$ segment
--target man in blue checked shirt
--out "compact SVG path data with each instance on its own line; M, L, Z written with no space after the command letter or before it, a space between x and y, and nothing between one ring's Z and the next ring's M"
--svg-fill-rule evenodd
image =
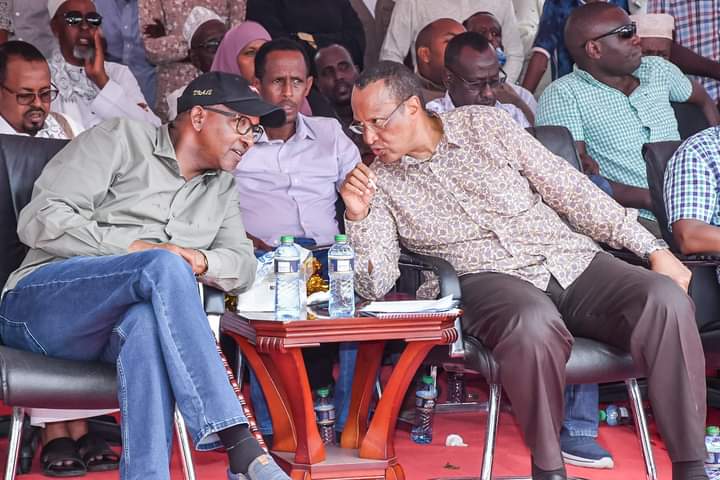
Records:
M720 251L720 127L712 127L695 135L683 143L668 163L665 175L664 192L669 225L676 243L683 254Z

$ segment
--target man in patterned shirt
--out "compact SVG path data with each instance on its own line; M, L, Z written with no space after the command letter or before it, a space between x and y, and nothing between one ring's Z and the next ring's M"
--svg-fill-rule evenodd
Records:
M717 109L705 91L699 84L690 82L676 66L658 57L642 57L641 41L625 10L609 4L599 2L586 5L575 10L566 23L565 34L570 51L577 63L576 70L550 85L540 99L537 118L537 125L561 125L569 129L574 139L586 173L599 174L610 181L614 198L623 206L641 209L642 223L659 237L659 230L652 214L642 147L644 143L680 139L677 124L670 102L689 102L700 106L711 124L717 124L720 120Z
M665 175L664 190L668 222L676 242L683 254L720 251L720 127L714 127L703 131L688 139L675 153L669 161Z
M348 175L340 191L346 206L346 229L356 253L355 277L358 293L376 299L389 292L399 275L400 244L417 253L442 257L453 265L460 275L464 307L463 330L488 345L502 370L502 380L531 453L534 480L566 480L559 442L562 421L566 363L575 335L596 339L632 353L634 359L646 369L654 413L673 462L673 479L705 480L703 434L706 409L703 352L695 322L692 303L685 293L691 273L636 221L637 210L623 208L562 159L553 155L500 109L477 106L462 107L435 117L424 110L416 77L402 65L383 61L360 75L352 95L356 131L361 131L377 158L371 168L361 163ZM648 259L652 270L630 265L602 252L595 240L626 249Z

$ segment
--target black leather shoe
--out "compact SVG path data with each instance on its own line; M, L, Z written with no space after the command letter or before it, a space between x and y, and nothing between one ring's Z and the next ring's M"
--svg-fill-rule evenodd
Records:
M532 480L567 480L567 475L564 467L561 469L549 471L543 470L537 467L533 461L532 466Z

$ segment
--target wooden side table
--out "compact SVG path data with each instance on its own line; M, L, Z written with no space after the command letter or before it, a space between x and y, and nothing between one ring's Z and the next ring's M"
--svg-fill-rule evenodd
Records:
M274 435L273 455L294 480L347 479L380 479L401 480L405 478L403 470L396 458L394 448L395 426L404 395L415 373L430 350L437 344L451 343L458 337L453 322L459 314L455 312L424 314L400 314L385 318L367 317L280 322L271 320L260 320L228 312L222 318L221 329L236 341L249 365L253 369L264 392L272 420ZM311 347L330 342L358 342L359 346L349 416L342 435L340 447L324 447L316 426L312 394L301 351L301 347ZM376 376L381 363L384 347L387 340L405 340L407 344L391 375L370 423L368 416Z

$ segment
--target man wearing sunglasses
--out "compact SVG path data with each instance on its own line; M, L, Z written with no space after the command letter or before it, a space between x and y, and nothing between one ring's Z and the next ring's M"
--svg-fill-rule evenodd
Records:
M4 344L61 358L100 360L118 364L118 394L123 416L121 424L123 439L120 479L124 480L168 480L174 404L182 414L196 448L204 451L224 446L229 460L228 480L289 480L249 432L245 415L223 366L197 291L197 280L229 292L241 293L253 284L256 262L242 223L232 172L263 131L261 124L272 128L285 122L283 111L260 100L242 77L215 72L196 78L179 100L180 114L174 123L158 127L124 118L106 121L72 141L50 161L35 184L32 201L19 213L18 236L31 249L20 268L7 280L0 305L0 337ZM25 321L25 334L11 326Z
M576 70L553 83L544 92L539 102L538 125L561 125L569 129L574 139L586 173L600 175L609 180L614 198L623 206L639 209L640 220L652 233L661 236L652 212L642 147L646 143L680 139L675 116L670 102L689 102L701 107L711 125L717 124L720 119L716 107L702 86L689 80L676 66L659 57L642 57L641 39L636 35L636 28L624 10L610 4L599 2L583 6L573 11L565 27L565 41L577 65Z
M189 47L189 57L191 64L202 73L209 72L217 50L227 30L226 24L220 16L212 10L201 6L197 6L192 9L183 26L183 36ZM168 111L168 120L173 120L177 114L177 101L184 91L186 84L167 94L166 100Z
M13 40L0 45L0 117L0 133L34 136L40 138L50 138L67 139L72 138L81 131L73 120L59 113L50 111L51 102L58 96L58 90L51 82L49 68L46 59L39 50L29 43Z
M53 108L78 120L85 129L92 127L107 119L118 117L125 117L143 121L156 126L160 126L160 121L148 107L136 79L127 66L105 61L100 30L102 19L91 0L49 0L48 9L51 19L51 28L58 41L58 47L49 62L52 78L60 93L54 103Z

